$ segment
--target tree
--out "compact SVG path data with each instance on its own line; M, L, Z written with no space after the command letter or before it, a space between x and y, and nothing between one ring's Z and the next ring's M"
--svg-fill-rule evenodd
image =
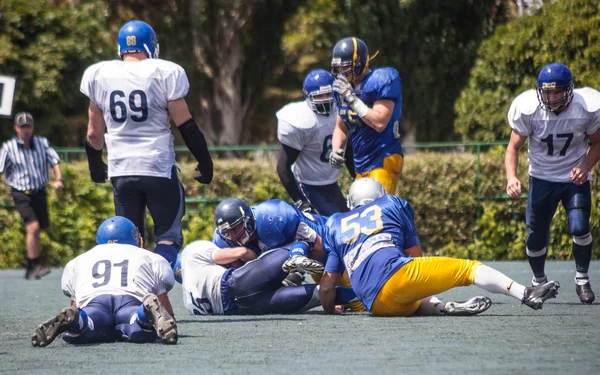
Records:
M280 46L285 21L292 16L303 1L267 0L184 0L152 1L132 0L109 3L113 14L127 13L123 8L128 8L140 18L150 23L156 30L161 47L161 57L175 61L185 68L192 84L187 99L191 110L211 144L241 144L248 133L248 112L273 78L273 69L283 61Z
M535 87L538 73L543 66L552 62L560 62L569 66L573 73L576 86L600 87L600 78L597 73L597 68L600 64L600 4L594 0L562 0L552 4L545 4L536 15L523 17L497 29L496 33L481 45L468 83L456 103L456 130L464 139L491 140L508 139L511 130L506 121L506 115L512 101L521 92Z
M84 96L79 93L79 83L84 70L90 64L114 52L114 41L111 45L110 35L105 23L105 9L102 3L91 1L46 1L4 0L0 25L0 73L17 77L14 112L25 110L32 112L36 121L36 133L48 136L51 141L61 145L68 144L70 139L75 143L80 143L85 132L85 112L87 103ZM0 124L0 138L4 139L12 135L12 119L1 119ZM80 131L72 131L79 124ZM67 119L71 116L71 124Z

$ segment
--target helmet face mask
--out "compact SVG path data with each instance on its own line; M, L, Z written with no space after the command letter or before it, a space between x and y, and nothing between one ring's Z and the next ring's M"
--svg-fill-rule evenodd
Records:
M347 205L350 210L352 210L356 208L369 203L385 195L386 192L382 184L378 181L369 177L361 178L353 182L349 190L347 197Z
M573 97L573 93L574 85L571 71L564 64L553 63L545 66L540 72L538 76L537 94L540 105L544 110L554 112L563 110L569 105Z
M332 83L333 85L333 76L328 72L322 69L318 69L310 72L305 78L303 86L303 94L306 101L310 108L316 113L322 115L329 115L334 101L333 96Z

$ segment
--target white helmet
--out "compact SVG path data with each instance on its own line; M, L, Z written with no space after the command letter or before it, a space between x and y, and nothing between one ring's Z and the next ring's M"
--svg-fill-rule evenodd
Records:
M368 177L355 180L352 184L349 190L349 194L347 196L347 205L350 210L369 203L385 195L386 191L381 183L375 179Z

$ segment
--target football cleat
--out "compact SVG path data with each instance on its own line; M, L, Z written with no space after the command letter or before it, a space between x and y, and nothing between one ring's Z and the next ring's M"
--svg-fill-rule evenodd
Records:
M478 296L470 299L466 301L460 302L447 302L442 310L445 315L454 316L470 316L479 314L485 311L491 307L492 301L488 297L482 296Z
M178 340L177 326L175 320L168 312L159 300L157 296L153 294L147 294L143 300L144 312L145 316L155 329L158 336L165 344L176 344Z
M301 255L295 255L284 262L282 266L283 271L287 273L294 272L301 272L311 274L321 274L324 268L323 264L315 260L306 257Z
M581 284L576 283L576 290L577 294L579 297L581 302L585 304L591 304L593 303L595 299L595 295L591 288L589 281L588 282Z
M302 284L304 280L304 276L302 273L298 272L291 272L281 283L285 286L298 286Z
M62 333L77 325L79 321L79 310L75 307L68 307L62 309L58 314L37 327L31 339L31 342L34 347L45 347L55 340L56 337Z
M551 298L556 298L560 284L556 281L551 281L544 284L532 287L526 287L525 290L524 295L521 301L524 304L534 309L541 309L545 301Z

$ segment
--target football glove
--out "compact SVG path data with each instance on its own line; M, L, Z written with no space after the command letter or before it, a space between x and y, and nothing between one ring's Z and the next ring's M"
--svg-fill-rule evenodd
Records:
M345 151L341 149L333 149L330 154L330 165L332 168L341 169L345 162Z
M204 176L200 174L199 175L194 177L195 180L202 184L209 184L212 180L212 178L209 179ZM199 172L199 163L194 170Z

